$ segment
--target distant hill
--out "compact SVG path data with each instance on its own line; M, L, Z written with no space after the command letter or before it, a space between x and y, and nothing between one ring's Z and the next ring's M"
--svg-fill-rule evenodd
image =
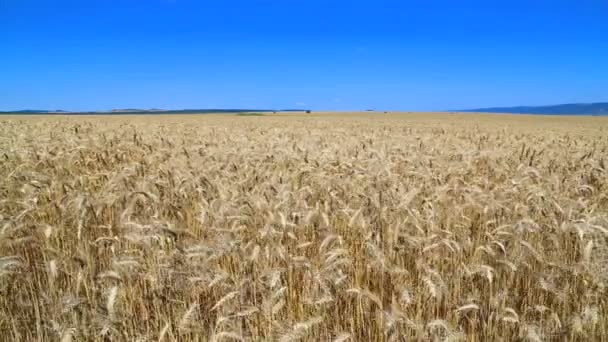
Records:
M48 113L52 111L46 110L33 110L27 109L29 110L20 110L16 111L0 112L1 113L7 113L24 114L29 114L44 113Z
M532 114L547 115L608 115L608 102L602 103L567 104L543 106L528 106L506 107L483 108L464 110L459 110L456 112L473 112L496 113Z

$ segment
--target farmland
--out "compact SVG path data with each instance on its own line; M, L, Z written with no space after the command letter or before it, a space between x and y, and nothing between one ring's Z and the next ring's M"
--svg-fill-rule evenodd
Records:
M608 340L608 118L415 113L288 114L259 115L123 116L0 116L0 339L15 341L196 341L273 340L281 341L528 340Z

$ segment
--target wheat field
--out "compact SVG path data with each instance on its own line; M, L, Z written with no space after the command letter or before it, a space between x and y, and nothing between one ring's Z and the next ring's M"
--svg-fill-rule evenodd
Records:
M7 341L554 341L608 341L608 118L386 113L310 114L252 116L216 115L170 116L0 117L0 339Z

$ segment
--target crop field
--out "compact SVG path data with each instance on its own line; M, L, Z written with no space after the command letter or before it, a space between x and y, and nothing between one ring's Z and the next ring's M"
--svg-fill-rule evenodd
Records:
M0 116L0 341L538 341L608 341L608 118L506 115L381 113L152 116Z

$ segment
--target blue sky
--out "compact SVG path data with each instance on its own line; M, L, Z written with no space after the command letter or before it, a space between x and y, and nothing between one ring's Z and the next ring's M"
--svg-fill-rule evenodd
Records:
M117 108L301 108L340 110L375 109L398 110L439 110L499 106L608 101L608 0L541 1L441 0L413 1L304 0L212 1L176 0L70 1L0 0L0 110L33 109L98 110Z

